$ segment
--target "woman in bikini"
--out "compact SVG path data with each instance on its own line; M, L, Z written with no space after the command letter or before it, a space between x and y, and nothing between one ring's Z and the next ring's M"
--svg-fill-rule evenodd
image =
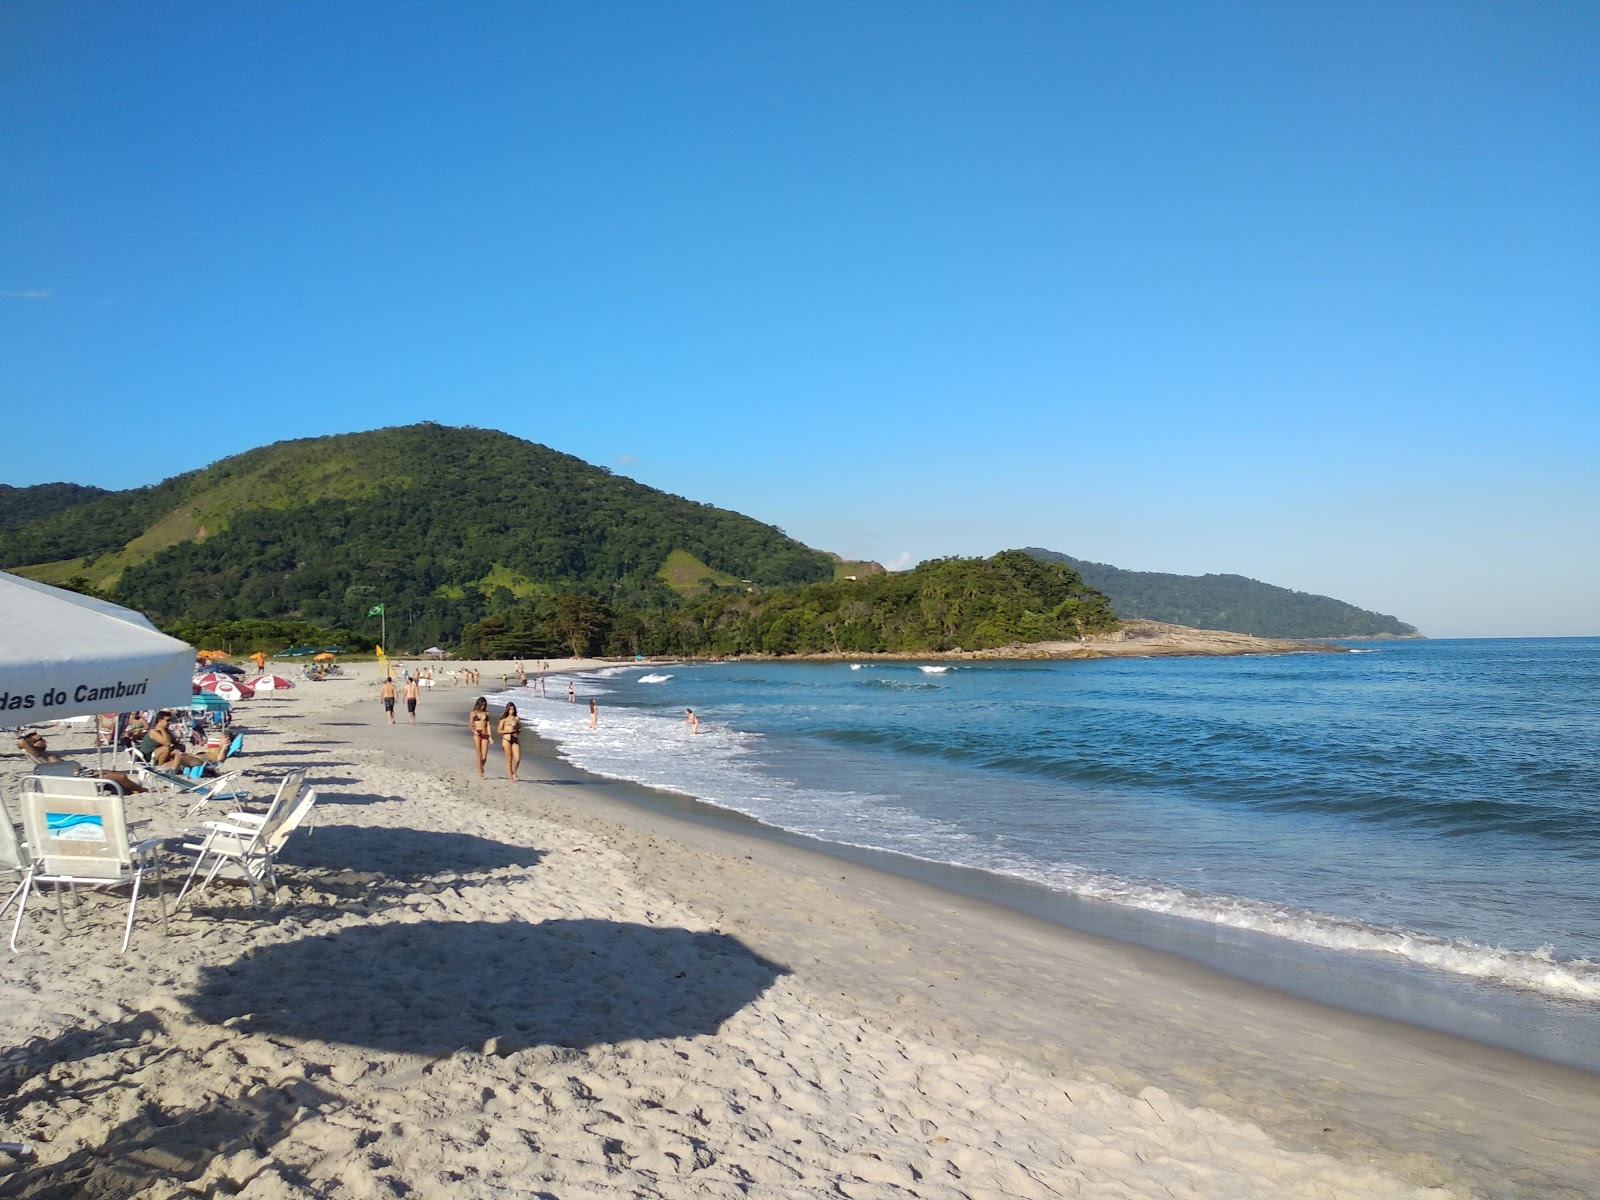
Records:
M469 716L469 727L472 733L476 756L478 774L480 778L484 777L486 760L492 738L491 723L486 698L478 697Z
M508 703L498 725L505 754L509 780L515 782L520 762L520 742L521 722L514 703Z

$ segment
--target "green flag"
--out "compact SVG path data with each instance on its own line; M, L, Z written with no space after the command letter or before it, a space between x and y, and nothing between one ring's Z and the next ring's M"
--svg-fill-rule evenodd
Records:
M367 611L367 617L380 616L384 614L384 605L380 603Z

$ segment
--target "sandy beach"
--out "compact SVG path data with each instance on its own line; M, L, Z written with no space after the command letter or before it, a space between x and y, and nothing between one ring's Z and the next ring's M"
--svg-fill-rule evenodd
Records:
M581 775L529 738L520 784L507 783L497 748L482 782L473 771L464 714L474 692L442 685L424 694L417 726L386 724L370 664L341 678L239 706L253 790L263 798L287 769L304 768L320 794L315 830L298 832L282 858L278 903L256 912L244 888L219 883L161 927L150 897L126 955L118 954L121 904L92 894L64 936L46 898L33 905L0 984L4 1044L0 1139L32 1141L33 1155L0 1162L0 1194L31 1197L638 1196L1057 1197L1600 1197L1600 1076L1284 996L1159 953L1083 934L795 845L684 820L627 802L627 788ZM172 838L195 823L172 794L132 797L129 811ZM12 797L25 762L7 754L0 783ZM87 762L84 736L59 745ZM486 686L507 664L482 664Z

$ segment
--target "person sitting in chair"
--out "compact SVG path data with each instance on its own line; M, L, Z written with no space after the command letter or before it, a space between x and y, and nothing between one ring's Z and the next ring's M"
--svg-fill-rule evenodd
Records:
M158 715L140 745L141 753L156 766L182 770L200 765L206 760L184 752L177 736L170 728L171 713L163 712Z
M60 755L49 753L44 737L36 731L26 731L20 733L17 739L17 746L35 763L57 762L62 760Z

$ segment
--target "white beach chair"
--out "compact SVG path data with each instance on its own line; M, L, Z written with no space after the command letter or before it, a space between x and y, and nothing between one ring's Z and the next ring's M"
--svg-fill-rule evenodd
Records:
M204 822L205 837L201 843L184 845L197 855L178 899L179 906L208 859L212 862L197 890L203 892L225 867L232 866L249 886L253 904L259 904L259 890L276 891L275 860L289 836L312 812L316 799L316 789L297 786L303 781L303 772L297 772L300 778L293 787L289 778L264 814L236 812L219 821Z
M17 876L17 882L4 905L0 905L0 914L4 913L23 891L32 868L31 857L13 822L10 810L0 797L0 872Z
M122 793L115 783L104 779L24 776L20 803L30 865L21 884L19 907L10 942L13 952L33 887L44 882L56 885L57 913L65 924L60 902L60 886L130 887L130 899L122 947L127 952L145 871L155 870L164 933L167 911L162 893L157 839L134 843L129 835Z

